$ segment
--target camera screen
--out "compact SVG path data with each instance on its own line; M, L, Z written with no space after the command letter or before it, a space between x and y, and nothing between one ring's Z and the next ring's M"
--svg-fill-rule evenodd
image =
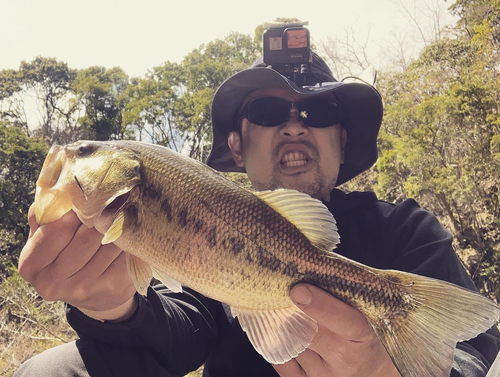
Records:
M286 31L287 35L287 47L291 49L300 48L306 48L308 47L308 43L307 32L305 29L291 29L293 30L288 30Z
M269 39L269 46L270 50L282 50L282 42L283 38L281 37L274 37Z

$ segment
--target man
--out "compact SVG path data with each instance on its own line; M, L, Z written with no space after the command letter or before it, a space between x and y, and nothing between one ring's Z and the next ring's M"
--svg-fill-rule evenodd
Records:
M384 348L362 314L312 285L299 284L292 289L291 297L300 308L318 321L319 331L310 347L296 358L285 364L272 366L256 353L238 323L230 314L228 307L187 289L181 294L174 294L162 287L150 288L146 298L137 295L127 274L123 253L112 245L100 246L101 235L83 226L72 212L53 223L38 228L30 212L32 234L20 257L20 274L33 284L43 298L68 302L67 319L81 337L79 341L47 351L24 364L15 376L111 376L181 376L205 363L204 376L399 376ZM252 68L241 72L228 79L217 91L212 106L214 137L213 149L207 163L220 171L246 171L256 190L291 188L305 192L323 201L336 218L342 242L336 252L373 267L399 269L446 280L473 289L473 285L453 251L450 234L442 228L434 217L409 200L397 206L378 201L372 192L346 194L334 188L369 168L377 158L376 139L382 116L382 103L378 92L369 85L336 83L327 65L315 54L305 85L299 87L291 80L259 62ZM500 348L499 331L491 330L470 341L459 344L456 349L452 376L484 376Z

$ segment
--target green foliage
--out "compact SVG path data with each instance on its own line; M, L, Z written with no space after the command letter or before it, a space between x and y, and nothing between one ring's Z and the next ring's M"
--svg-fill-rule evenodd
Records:
M139 139L164 145L174 150L183 152L196 159L205 160L209 153L211 142L210 111L212 99L216 89L229 77L236 72L246 68L257 59L259 51L252 37L236 33L232 33L223 40L217 40L192 51L179 65L168 62L149 71L145 78L133 80L124 94L126 104L122 123L125 128L136 134Z
M59 140L64 133L66 128L70 126L70 120L75 108L68 103L67 98L71 84L76 75L76 71L68 68L67 64L52 58L37 57L31 62L22 61L18 71L12 70L0 71L0 116L12 124L23 128L27 135L42 135L52 141ZM34 115L27 113L26 99L35 103L39 115L37 118L38 124L34 127L30 118Z
M255 189L245 173L237 173L225 172L227 173L222 173L226 178L235 183L240 187L244 188L250 191L255 191Z
M182 149L188 149L190 157L200 160L205 160L209 155L212 138L211 119L210 114L211 104L215 91L211 88L206 88L192 93L186 92L175 105L176 113L176 122L178 130L184 135L184 142Z
M124 94L126 101L122 124L138 133L139 140L147 140L170 147L172 149L177 150L174 123L174 108L178 95L183 76L179 66L173 63L167 63L162 66L153 68L144 79L135 79L128 87Z
M260 55L260 43L250 36L237 33L231 33L223 40L217 40L192 51L183 61L181 65L186 75L185 90L184 94L180 99L176 108L179 121L178 125L180 130L184 130L190 156L201 160L205 160L210 149L211 139L210 111L212 99L216 89L227 79L238 71L248 68Z
M128 82L128 77L122 69L117 67L110 69L95 66L79 71L76 78L73 83L72 88L76 96L76 101L82 104L85 109L85 115L79 118L78 121L82 128L79 133L78 138L82 138L94 140L98 140L121 139L127 134L122 127L122 119L125 106L123 95L127 88Z
M258 58L258 48L254 41L250 36L237 33L232 33L223 40L219 39L202 46L198 49L196 49L186 56L182 63L187 73L187 80L186 85L190 90L195 91L201 90L207 87L214 89L218 87L228 78L233 74L248 67Z
M423 207L432 210L454 234L457 241L456 246L477 285L493 298L500 301L500 289L497 272L500 254L500 214L498 190L500 186L500 165L498 155L500 133L498 99L500 80L497 55L492 36L493 28L477 28L473 38L460 34L452 38L440 40L427 47L405 72L382 75L380 89L385 100L385 115L379 143L380 155L377 165L378 179L374 189L381 198L398 202L408 197L415 197Z
M493 155L495 159L500 158L500 134L499 134L492 136L491 141L490 148Z
M12 96L16 93L22 90L21 86L22 84L19 78L17 71L10 69L0 71L0 101L1 101ZM0 114L2 117L7 117L12 115L7 111L3 110Z
M491 30L490 36L495 43L500 43L500 0L456 0L454 4L449 9L454 13L460 16L459 25L465 29L471 35L479 30L477 29L488 25Z
M27 224L27 214L30 205L33 201L36 181L48 148L47 144L38 138L28 138L21 129L8 125L0 120L0 232L0 273L9 261L16 262L20 251L27 239L29 231Z
M25 83L32 86L42 85L47 92L47 93L55 96L62 95L69 89L69 85L74 78L76 72L69 69L67 64L56 60L55 58L50 58L36 57L33 61L29 62L23 61L20 66L19 73Z

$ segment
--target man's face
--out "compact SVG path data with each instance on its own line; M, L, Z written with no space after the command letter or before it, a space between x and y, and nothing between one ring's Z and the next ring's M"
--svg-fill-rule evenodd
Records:
M239 133L235 131L231 132L228 139L229 146L237 165L245 168L251 182L257 190L267 190L281 188L295 189L308 194L314 197L328 201L330 192L335 185L340 167L343 162L343 151L347 138L346 132L339 124L324 128L318 128L308 127L298 120L296 109L292 109L290 119L281 125L274 127L265 127L250 123L245 117L242 122L241 137ZM266 89L252 92L247 98L244 103L255 97L274 96L280 97L295 103L301 99L298 94L279 89Z

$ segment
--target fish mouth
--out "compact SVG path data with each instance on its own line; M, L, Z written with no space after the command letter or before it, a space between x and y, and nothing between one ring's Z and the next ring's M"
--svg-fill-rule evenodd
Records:
M55 221L71 210L73 204L69 195L63 190L59 181L62 175L64 175L63 171L66 158L63 147L56 145L50 149L42 167L41 172L36 184L35 201L35 215L37 223L41 225Z

